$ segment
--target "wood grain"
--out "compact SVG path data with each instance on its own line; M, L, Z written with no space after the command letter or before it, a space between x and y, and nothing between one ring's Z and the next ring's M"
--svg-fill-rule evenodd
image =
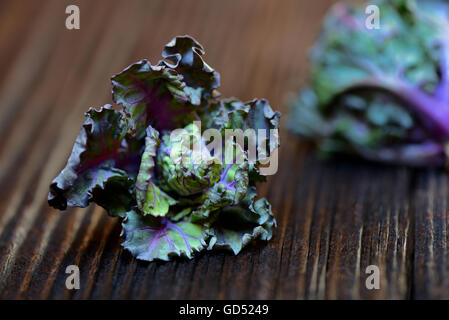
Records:
M190 261L145 263L137 260L121 248L119 220L108 217L100 207L74 208L62 213L50 208L46 201L49 183L64 165L87 108L111 102L109 77L133 62L145 58L156 62L164 45L176 34L190 34L199 40L206 49L208 63L221 73L223 95L247 100L255 97L268 99L274 108L284 113L283 125L286 119L288 94L305 83L307 72L307 48L312 44L322 17L333 1L205 0L76 1L81 10L81 30L65 30L65 8L71 1L0 1L0 168L0 297L4 299L130 299L366 299L449 298L449 233L448 175L440 170L415 170L399 167L388 167L358 162L323 162L316 158L311 149L282 129L279 171L259 190L272 203L278 224L273 240L266 245L254 244L237 256L224 252L201 254ZM70 291L65 288L65 268L72 264L79 265L81 273L81 290ZM367 290L365 268L376 264L380 270L380 290Z

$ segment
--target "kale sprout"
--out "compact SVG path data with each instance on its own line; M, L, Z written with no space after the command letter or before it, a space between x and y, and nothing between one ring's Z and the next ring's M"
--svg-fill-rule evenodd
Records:
M256 200L256 182L265 179L259 167L278 146L278 139L271 139L271 134L259 135L249 142L269 144L269 151L259 152L257 158L250 157L249 144L241 143L225 133L230 129L278 131L280 113L273 111L266 100L253 100L245 103L233 98L223 100L217 91L220 81L219 74L203 61L204 49L190 36L180 36L167 43L162 55L163 59L155 67L145 60L134 63L112 78L113 101L123 108L117 112L109 104L97 110L89 109L66 166L51 184L48 199L50 205L62 211L69 206L87 207L92 201L105 208L110 215L123 218L123 229L126 240L122 245L139 259L150 261L157 259L166 261L176 256L192 257L194 253L207 249L225 248L237 254L246 244L255 239L269 241L276 223L270 205L265 198ZM212 128L225 143L224 152L215 152L204 133ZM231 153L233 162L226 162L225 154Z
M310 84L303 89L291 105L289 129L307 139L313 141L323 156L330 157L341 154L354 155L373 161L414 166L444 166L448 164L449 145L449 5L442 1L427 1L396 0L369 2L379 7L380 28L368 29L365 24L367 17L364 5L348 5L340 3L334 6L326 16L321 32L310 53Z

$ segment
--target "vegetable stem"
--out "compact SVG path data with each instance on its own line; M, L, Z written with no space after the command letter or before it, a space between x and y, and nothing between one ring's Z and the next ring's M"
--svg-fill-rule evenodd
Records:
M435 140L445 142L449 140L449 104L436 98L424 92L418 88L412 87L403 81L395 78L388 78L384 79L378 78L363 81L351 86L347 91L356 89L365 88L377 89L388 92L392 94L404 102L404 106L410 108L411 111L419 116L418 120L419 120L432 136Z

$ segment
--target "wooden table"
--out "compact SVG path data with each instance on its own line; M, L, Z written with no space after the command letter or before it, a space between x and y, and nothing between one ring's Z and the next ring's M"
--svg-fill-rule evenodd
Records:
M285 130L288 93L300 87L307 77L306 49L312 44L322 17L332 1L199 0L179 1L76 1L81 11L81 30L67 30L65 9L72 1L9 1L0 1L0 298L119 298L214 299L218 298L361 299L449 298L449 230L449 176L440 170L416 170L354 162L322 162L303 144ZM266 97L274 108L283 112L279 172L259 188L272 204L279 224L274 237L267 245L250 246L237 256L224 252L201 254L191 261L179 260L168 263L148 263L137 261L120 247L120 220L108 217L100 207L77 208L62 212L49 208L46 199L49 183L64 165L87 108L111 102L109 77L131 63L145 57L156 62L164 45L177 34L190 34L197 38L207 50L206 61L221 73L223 95L246 99ZM76 264L81 270L81 290L70 291L65 288L66 266ZM378 265L380 273L380 290L368 290L365 285L368 265Z

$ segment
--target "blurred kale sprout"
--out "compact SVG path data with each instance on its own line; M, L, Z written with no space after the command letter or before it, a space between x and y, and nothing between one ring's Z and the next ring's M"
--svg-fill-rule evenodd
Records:
M364 12L367 5L349 5L338 2L325 17L321 32L310 54L310 74L309 83L292 102L289 121L289 129L314 143L322 156L355 155L372 161L413 166L433 166L442 167L448 164L449 146L449 3L442 1L389 0L368 2L379 7L380 29L368 29L365 24L368 15Z

